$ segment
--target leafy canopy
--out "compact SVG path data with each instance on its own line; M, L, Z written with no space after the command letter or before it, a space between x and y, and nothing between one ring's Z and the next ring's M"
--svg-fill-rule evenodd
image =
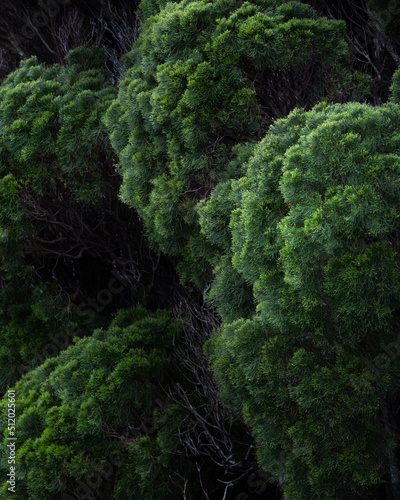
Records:
M50 67L38 63L36 58L28 59L1 84L0 93L0 251L1 264L0 315L1 360L0 379L2 389L40 361L44 352L46 356L56 354L58 349L52 339L56 334L71 336L88 331L88 325L77 317L76 309L68 296L76 269L71 263L83 247L86 206L94 206L115 191L109 181L109 171L111 153L107 135L100 119L115 95L115 89L107 82L107 74L103 68L105 55L101 49L82 47L68 53L66 66L54 65ZM90 330L100 323L93 322L90 326ZM52 344L52 352L47 349L47 344Z
M182 474L187 469L178 452L177 428L182 422L181 410L170 403L167 394L169 386L179 375L178 364L173 354L174 346L181 342L181 328L166 312L159 311L153 316L140 307L129 311L121 310L108 329L97 330L89 337L79 339L57 357L50 359L18 381L15 387L17 420L15 433L18 437L17 456L17 498L44 499L60 498L64 493L73 495L79 490L96 496L106 491L109 498L123 499L128 498L177 498L180 489L168 475L175 466ZM9 470L7 445L9 441L5 439L2 444L0 467L4 478ZM1 401L1 428L7 437L7 397ZM9 485L3 478L2 490L5 495Z
M223 266L217 267L213 296L221 304L222 326L207 344L207 352L224 401L250 425L259 445L259 461L264 469L278 479L285 478L285 498L347 498L347 494L365 492L381 480L395 438L382 423L383 410L397 391L398 356L384 356L386 362L381 362L382 346L395 347L399 317L400 279L398 227L400 210L400 107L396 104L388 104L379 108L353 103L344 105L319 105L309 112L297 110L271 127L245 166L247 175L241 179L229 181L213 193L209 202L200 211L202 230L211 241L218 241L218 216L227 217L218 207L230 206L230 218L221 247L226 248ZM238 305L234 280L225 280L226 264L252 285L256 311L247 321L245 309L230 313Z
M308 5L273 1L239 2L235 0L213 2L184 0L178 3L168 3L144 22L140 36L125 60L128 69L119 87L118 97L107 112L106 121L113 146L119 157L119 169L123 177L121 196L125 202L136 209L143 218L148 237L156 248L170 254L179 255L183 261L181 269L183 279L191 279L200 287L210 276L193 273L193 264L212 260L215 253L200 232L195 208L199 200L207 198L220 181L241 176L240 162L232 162L237 152L235 146L259 141L273 120L286 114L296 106L311 106L321 99L345 98L351 77L347 69L348 48L344 38L345 24L318 17Z

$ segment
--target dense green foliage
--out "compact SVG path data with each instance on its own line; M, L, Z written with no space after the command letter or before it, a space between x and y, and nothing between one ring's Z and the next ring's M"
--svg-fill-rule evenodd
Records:
M97 204L113 191L107 171L103 166L110 155L107 151L107 137L99 120L115 94L113 87L106 80L106 74L100 67L104 62L104 54L99 50L81 48L69 53L70 64L65 67L57 65L48 68L38 64L35 57L21 64L21 68L9 76L0 88L0 215L1 237L0 241L1 269L0 313L1 335L1 364L0 379L2 384L14 382L22 373L49 355L54 355L60 347L53 342L53 351L47 349L44 356L40 355L55 333L69 336L90 331L96 326L79 319L68 296L51 283L56 275L71 273L71 263L62 269L57 264L64 254L69 262L78 254L81 246L73 226L78 226L82 241L83 206ZM51 276L46 268L52 261L53 267Z
M171 477L170 471L176 469L183 477L192 469L179 448L177 429L184 431L182 410L168 399L168 388L181 374L179 364L173 354L174 346L181 343L182 333L177 323L161 310L153 317L142 308L129 311L121 311L107 330L96 330L91 337L78 340L56 357L48 360L16 384L18 422L16 428L18 439L17 461L18 465L17 490L15 498L48 499L64 498L62 494L74 495L91 493L96 498L113 498L174 499L179 497L181 479L177 476ZM5 477L8 467L7 462L9 441L4 440L0 474ZM1 428L6 427L7 403L5 398L0 408ZM8 491L4 483L3 496Z
M59 294L59 290L51 284L38 283L33 287L32 280L32 273L20 274L8 274L8 280L3 280L3 287L0 291L0 336L1 340L0 355L0 389L2 394L8 385L14 384L22 375L43 362L48 357L54 356L62 349L68 346L74 336L81 336L91 333L94 327L103 324L105 320L80 310Z
M105 72L101 68L105 57L102 51L80 48L71 52L68 57L70 64L66 66L55 65L48 67L38 64L37 59L33 58L22 63L21 69L11 74L2 85L0 91L0 149L1 175L7 179L14 179L18 184L19 190L23 188L40 196L55 194L60 185L67 187L73 199L93 202L99 199L108 185L100 175L98 166L102 155L107 154L105 134L100 121L102 115L109 105L115 94L115 90L107 81ZM2 207L1 223L4 227L11 215Z
M125 304L134 305L137 301L150 302L149 294L159 286L154 283L156 261L148 249L138 217L118 200L119 179L113 166L115 159L102 118L117 93L105 68L105 53L101 49L82 47L69 52L64 67L57 64L49 67L32 58L21 63L21 67L6 79L0 89L0 246L1 268L0 313L1 362L0 375L1 390L9 383L13 383L21 374L69 344L73 336L87 334L108 319L92 319L101 311L105 316ZM63 339L54 340L55 335Z
M206 221L213 206L221 206L220 196L230 198L234 207L229 224L233 266L253 287L257 310L253 319L233 321L228 313L223 325L207 347L216 377L220 383L224 400L251 426L259 444L258 456L263 467L277 478L286 477L285 499L346 498L348 494L362 495L381 478L395 437L380 421L398 390L397 375L400 361L396 355L381 364L379 358L387 345L396 346L400 291L398 222L400 210L400 108L393 104L378 108L355 104L328 106L321 104L309 112L295 111L286 119L277 122L257 147L247 166L246 177L230 183L232 187L214 191L208 206L202 213L203 229L213 238L213 227ZM237 306L232 280L223 286L217 269L215 294L220 294L219 301L226 302L233 296ZM371 369L377 363L378 375Z
M220 1L215 2L186 0L178 3L169 3L157 14L148 18L142 28L141 36L125 59L128 70L119 88L119 96L108 112L106 122L110 129L112 143L119 156L123 182L121 194L124 201L138 210L153 246L165 252L183 257L182 276L203 285L206 278L190 272L193 262L210 260L210 249L201 236L194 207L199 200L207 197L220 180L240 176L239 162L231 162L235 155L234 145L258 141L274 118L285 115L296 106L310 107L321 99L343 99L350 85L361 95L369 78L353 83L347 71L348 49L343 37L345 27L342 23L321 18L308 6L294 2L260 1L256 2Z
M30 56L0 84L0 387L0 425L4 439L0 448L0 498L10 498L10 420L7 389L12 388L16 403L16 488L15 499L208 499L241 500L265 498L290 500L333 499L397 500L400 496L399 403L400 337L396 328L400 318L400 58L397 2L383 0L304 2L280 0L143 0L139 6L127 0L112 2L39 1L38 8L5 2L8 21L0 20L0 77L14 65L17 52L25 57L30 44L17 35L16 5L32 31ZM14 56L4 65L4 53Z

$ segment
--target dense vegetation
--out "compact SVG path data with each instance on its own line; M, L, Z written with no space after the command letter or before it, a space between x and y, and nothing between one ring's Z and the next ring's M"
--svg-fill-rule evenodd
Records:
M120 310L107 330L97 330L89 337L77 340L57 357L47 360L16 384L18 421L16 427L18 438L17 460L25 474L21 473L17 479L21 493L17 498L26 498L24 491L29 491L29 498L81 498L89 493L96 498L178 498L183 488L189 497L195 497L201 485L192 479L197 475L196 467L201 463L202 473L211 477L213 473L203 459L186 453L179 436L186 435L194 439L196 423L192 417L186 414L180 401L170 397L175 384L190 395L188 401L199 409L204 403L191 394L188 370L176 354L178 346L182 347L182 328L168 313L159 311L154 316L139 307L133 310ZM4 428L7 402L4 398L1 411ZM2 474L6 475L8 467L5 460L2 464ZM3 483L3 495L7 492L7 485ZM7 454L7 440L2 451Z
M395 444L396 412L398 357L380 367L378 358L383 348L396 342L399 317L400 274L396 259L398 248L400 114L399 106L393 104L378 108L357 104L327 106L324 102L307 113L295 110L287 119L276 122L248 162L247 176L231 184L231 192L241 194L230 219L232 264L253 286L257 312L250 320L224 318L222 326L207 347L216 376L223 390L223 397L234 411L240 411L259 442L258 461L277 478L285 476L285 491L289 498L311 498L315 490L323 498L345 497L348 492L359 494L374 484L384 467L387 451ZM379 376L374 375L368 365L378 362ZM215 295L224 293L227 283L215 290ZM215 274L217 279L227 271L222 269Z
M0 370L1 475L0 498L38 499L287 499L400 499L399 341L400 297L400 70L399 7L394 1L299 2L279 0L216 0L84 2L48 0L34 7L6 1L0 31ZM9 395L15 403L16 419L10 423ZM15 451L10 462L10 436L16 435ZM15 488L8 475L15 460Z
M119 156L123 181L121 194L124 201L138 210L153 245L165 252L182 257L182 275L202 286L208 278L191 273L191 262L210 261L212 250L200 233L194 208L199 200L206 198L219 182L227 178L239 176L242 172L240 161L234 162L238 146L259 141L273 120L286 114L296 106L309 108L321 98L342 100L350 97L362 97L369 80L348 73L348 48L343 38L345 23L319 18L308 5L277 2L209 2L201 0L196 2L186 1L168 4L159 16L151 16L143 25L142 35L124 60L128 69L120 86L118 98L107 113L107 124L111 130L111 141Z

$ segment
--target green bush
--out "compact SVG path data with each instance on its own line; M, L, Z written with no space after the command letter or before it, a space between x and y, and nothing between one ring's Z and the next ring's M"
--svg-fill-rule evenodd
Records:
M116 93L115 89L108 81L104 65L105 55L101 49L81 47L69 52L66 66L56 65L48 67L32 58L22 62L20 68L8 76L0 88L0 300L0 381L1 391L8 384L13 384L20 375L43 361L44 357L57 354L61 347L54 337L63 337L62 346L69 343L68 337L87 333L100 324L97 320L91 322L79 314L78 307L82 301L82 293L101 290L100 281L89 278L96 285L88 290L88 278L79 274L78 258L88 246L90 228L96 226L97 246L106 251L107 241L101 239L105 216L111 202L115 204L118 188L112 180L115 173L112 164L113 156L106 131L101 119ZM90 248L96 245L96 239L91 237ZM113 217L113 233L117 232Z
M177 450L179 443L175 436L183 417L181 409L170 403L167 394L168 388L172 381L177 379L179 369L173 353L174 345L181 342L181 330L168 314L160 311L153 316L141 308L129 311L121 311L107 330L96 330L92 336L78 340L57 357L49 359L18 382L15 387L17 420L15 433L17 437L17 498L41 499L74 498L78 491L85 492L100 498L177 498L179 494L178 482L168 476L175 466L183 473L187 468ZM3 442L1 466L3 480L2 491L4 496L9 486L4 479L9 469L6 438ZM1 429L7 438L7 396L1 403Z
M344 38L345 23L318 18L308 5L291 2L270 1L240 2L236 0L210 2L185 0L178 3L168 3L156 14L148 17L142 26L141 35L124 61L128 69L120 85L118 97L107 112L106 123L110 131L112 144L119 157L119 169L123 177L121 197L129 205L137 209L143 219L147 234L153 246L167 253L180 256L182 280L190 279L203 288L210 276L204 263L213 259L219 253L206 242L200 232L195 207L200 200L207 199L218 183L241 176L240 162L235 162L236 145L258 142L274 119L285 115L296 106L311 106L322 99L346 99L351 77L347 69L348 48ZM194 272L194 262L201 269L205 272Z
M12 389L16 403L16 429L9 428L7 408L9 403L8 391L0 402L0 426L3 436L0 446L1 498L9 498L7 476L10 470L9 436L16 436L16 483L15 498L35 500L71 499L89 496L98 499L118 499L171 500L184 496L189 500L197 500L201 491L213 492L219 497L227 487L220 479L240 480L243 473L242 458L246 452L250 462L251 442L247 433L219 409L212 380L202 361L189 346L180 322L171 318L168 312L159 310L153 315L140 306L133 310L120 310L108 328L95 330L91 336L74 339L74 344L25 375ZM193 366L198 370L197 378L193 374Z
M241 414L258 442L259 465L284 485L285 499L346 498L365 495L388 474L394 456L396 416L391 408L399 389L397 375L399 368L397 329L400 313L400 286L398 225L400 214L400 109L395 103L376 108L362 104L333 105L320 104L308 112L298 110L276 123L257 147L246 165L246 176L231 183L230 189L215 190L207 207L200 211L202 228L206 236L215 241L213 226L208 219L213 207L228 206L232 209L228 225L224 218L214 224L216 232L222 222L228 227L223 244L232 266L253 288L256 313L246 321L240 312L233 318L229 309L237 306L232 280L225 280L226 266L217 267L213 297L222 307L223 324L206 347L223 399L233 412Z
M19 189L38 196L55 196L62 186L66 187L73 199L89 202L94 202L102 197L107 185L105 177L98 165L109 155L107 136L101 122L101 118L115 95L115 89L107 81L106 74L101 65L104 61L104 54L100 51L83 47L72 50L67 57L71 64L65 66L55 65L47 67L38 63L35 57L22 62L21 67L9 76L0 87L0 174L2 178L8 175L15 179ZM87 58L91 59L92 67L88 67Z

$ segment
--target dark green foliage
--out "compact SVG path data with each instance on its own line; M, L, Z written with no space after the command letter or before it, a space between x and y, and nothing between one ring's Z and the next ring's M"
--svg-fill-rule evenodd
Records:
M400 70L397 70L394 74L392 78L392 83L390 88L391 94L391 101L400 104Z
M216 268L216 285L212 293L222 306L224 323L207 346L207 351L226 403L236 412L240 412L251 427L259 445L258 455L261 466L285 485L285 499L366 497L372 486L378 483L396 458L394 434L398 421L389 404L398 392L397 375L399 368L397 329L399 318L400 283L398 222L400 211L400 109L395 103L378 108L356 104L328 106L321 104L308 113L296 111L273 126L247 163L247 176L232 182L230 190L215 190L208 207L200 213L205 234L213 236L212 226L207 219L213 206L234 206L229 223L231 238L231 263L252 286L258 313L252 319L232 321L228 305L235 306L233 283L225 281L226 267Z
M198 387L203 368L185 339L181 324L164 311L158 310L154 315L139 307L133 310L120 310L108 328L95 330L91 336L74 340L74 344L23 377L14 387L17 417L14 436L18 436L16 457L17 483L15 498L35 500L69 499L88 495L98 499L135 499L152 500L181 498L183 491L186 499L197 500L200 492L209 491L219 496L226 488L221 479L229 481L242 476L241 457L250 451L248 435L231 421L226 423L224 413L218 410L218 403L210 375L205 372L204 386ZM5 438L1 444L0 469L3 478L0 488L0 498L7 498L8 449L7 392L0 404L0 427ZM197 378L193 378L193 365L198 369ZM232 465L238 460L239 470L235 471ZM211 401L204 397L212 391Z
M231 162L235 158L234 145L258 141L275 118L283 116L297 105L310 107L321 99L344 99L351 77L347 72L347 46L343 38L345 24L318 17L309 6L294 2L286 3L267 1L251 3L232 0L215 2L186 0L179 3L168 3L158 14L149 17L143 25L141 34L131 53L126 56L125 63L129 68L119 88L119 96L107 113L106 122L110 130L112 143L119 156L119 167L123 177L121 196L124 201L137 209L143 219L148 236L155 247L167 253L181 256L184 275L203 287L207 276L200 277L189 271L195 262L205 262L215 255L200 233L195 208L199 200L206 199L218 183L241 175Z
M60 350L65 348L72 342L72 338L89 334L95 326L99 326L105 322L98 317L80 312L54 285L39 283L34 286L32 273L27 271L25 275L21 273L8 276L0 290L0 336L1 340L0 353L0 393L4 392L7 386L13 385L21 376L40 364L47 358L56 355Z
M65 57L65 60L71 65L77 65L80 71L86 71L90 69L97 69L103 67L107 59L106 55L104 51L98 48L87 46L82 46L70 51Z
M122 204L117 197L120 181L113 165L114 158L102 117L116 94L116 89L110 83L104 65L105 54L103 50L84 46L68 53L66 66L54 65L48 68L33 58L22 63L20 69L10 75L0 88L0 237L1 279L0 312L2 355L1 380L12 384L20 374L50 355L55 355L61 348L53 339L53 334L70 337L87 333L104 323L94 319L100 312L106 319L120 306L134 306L139 300L151 305L161 285L154 283L156 268L163 269L163 259L152 254L144 237L140 221L135 212ZM46 315L35 313L49 303ZM18 368L17 372L9 369L10 363ZM68 339L61 342L64 346L69 343Z
M8 383L13 383L21 374L66 346L72 337L92 331L98 322L78 314L77 306L83 301L70 296L77 291L75 275L77 268L73 262L86 246L84 233L85 219L91 207L109 198L117 189L110 181L111 156L101 117L116 93L107 81L105 71L94 66L104 62L104 51L82 47L70 53L71 65L64 67L56 65L48 68L38 64L34 58L21 64L21 68L10 75L0 88L0 219L1 235L0 244L1 272L0 312L1 334L1 389ZM54 334L63 337L62 343L54 341ZM86 286L81 278L81 287Z
M99 164L107 154L107 139L101 124L101 117L115 95L115 90L107 81L104 71L93 66L104 61L104 53L99 50L80 48L70 53L68 57L72 65L65 67L55 65L49 68L39 65L35 57L21 64L21 68L6 79L0 90L0 173L3 177L8 174L14 177L20 190L29 190L39 196L50 195L56 191L59 184L66 186L74 199L84 199L92 202L98 200L106 187L104 176L99 175ZM82 185L91 183L91 191L81 192Z
M72 494L84 485L90 489L90 477L99 476L93 481L92 495L110 498L178 498L179 489L165 471L176 466L183 472L185 468L177 453L178 442L174 436L182 418L181 411L170 405L165 391L178 374L178 367L172 354L173 346L180 342L181 331L167 313L159 312L153 317L142 308L130 311L121 311L108 330L96 330L91 337L79 340L55 358L46 361L42 366L31 372L16 384L18 449L17 457L18 481L18 498L43 499L61 498L63 491ZM7 398L1 405L2 430L6 428L6 413ZM2 477L5 478L7 451L3 448ZM3 482L3 495L7 491Z
M182 304L183 300L191 300L185 291L177 288L177 281L171 265L160 255L155 255L149 250L138 216L117 199L119 180L113 165L113 156L101 118L115 93L103 68L104 53L97 49L82 47L68 54L66 66L45 67L32 58L7 78L0 90L0 249L2 286L0 292L1 382L3 391L29 370L20 387L29 379L36 388L31 400L22 399L19 416L21 444L20 496L32 498L59 498L63 491L77 497L90 494L119 498L177 498L184 490L187 497L195 499L200 488L218 493L228 488L221 481L243 478L242 456L249 455L251 440L248 433L235 430L219 405L214 385L202 354L202 340L210 328L202 317L208 317L205 308L197 311L198 303ZM112 382L121 399L114 401L109 388L106 395L94 395L104 380L104 367L112 371L116 346L124 336L119 330L100 360L96 357L100 348L96 334L76 349L68 348L73 338L88 335L97 326L106 325L123 303L133 307L139 301L153 308L166 303L180 315L192 307L202 324L183 345L177 336L173 338L167 361L164 365L161 342L150 336L159 332L157 325L139 325L143 330L135 356L121 350L117 363L118 383L131 383L123 388ZM130 313L120 313L112 327L128 327ZM142 352L153 339L156 348L147 358ZM61 378L48 386L55 370ZM252 456L247 465L249 472L255 463ZM48 357L47 363L33 370Z
M61 62L48 68L36 58L27 59L0 86L0 391L15 384L17 404L17 499L140 499L257 498L267 496L267 484L279 483L286 500L376 498L374 485L387 483L388 498L400 496L394 477L400 466L398 402L400 270L399 261L400 122L398 72L393 73L390 104L384 106L394 65L398 64L396 24L398 15L394 2L375 1L356 6L349 0L305 3L279 0L181 0L143 0L136 19L135 2L103 2L69 3L51 13L46 2L49 24L36 31L31 44L32 53L45 46L44 60ZM0 421L4 436L0 461L3 480L0 496L7 498L7 398L0 403ZM15 8L7 0L4 6L9 26L0 20L0 77L5 72L1 59L4 34L15 30ZM204 347L232 420L227 419L201 349L213 328L217 330ZM183 331L167 312L133 308L140 302L152 310L167 306L176 317L189 317ZM26 54L27 41L11 37L6 49ZM249 488L259 465L264 472L262 489ZM177 282L176 265L182 283L193 283L203 294L185 291ZM63 55L83 39L103 48L83 46ZM385 24L375 14L383 10L392 16ZM21 6L21 18L32 12L32 6ZM115 85L125 67L118 95ZM362 100L376 107L344 102ZM129 50L120 63L117 54ZM79 23L92 18L90 27Z

